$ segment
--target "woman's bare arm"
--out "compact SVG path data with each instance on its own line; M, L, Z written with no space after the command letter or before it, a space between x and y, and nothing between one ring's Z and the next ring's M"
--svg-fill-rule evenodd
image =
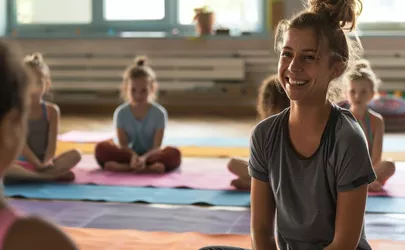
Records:
M253 250L277 250L274 233L274 221L276 208L275 205L275 200L270 186L268 182L264 182L254 178L252 178L251 191L251 234Z
M362 229L366 203L368 189L368 185L366 184L353 190L344 192L339 192L338 195L336 216L335 227L335 233L333 242L324 250L356 250L358 245Z

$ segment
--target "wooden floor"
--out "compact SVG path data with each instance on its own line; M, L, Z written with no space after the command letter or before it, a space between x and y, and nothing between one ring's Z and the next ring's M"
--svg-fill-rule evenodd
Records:
M191 136L195 137L196 135L201 136L248 136L256 123L255 117L247 118L230 118L208 117L170 117L166 133L172 135L180 135L183 137ZM87 115L64 115L61 122L60 133L67 132L71 130L96 131L110 131L113 129L112 122L112 116L104 115L91 116Z

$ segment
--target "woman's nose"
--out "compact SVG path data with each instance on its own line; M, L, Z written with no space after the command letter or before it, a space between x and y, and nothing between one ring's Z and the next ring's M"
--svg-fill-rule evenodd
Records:
M291 61L288 68L291 72L297 72L302 71L302 65L300 59L301 58L295 57L291 60Z

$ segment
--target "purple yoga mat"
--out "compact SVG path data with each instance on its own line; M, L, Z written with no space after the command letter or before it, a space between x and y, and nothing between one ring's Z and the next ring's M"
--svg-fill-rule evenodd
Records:
M222 234L226 233L235 234L249 234L250 222L250 211L246 210L239 211L219 210L214 210L200 207L188 206L164 208L142 204L124 204L83 202L48 201L10 200L9 203L16 209L25 213L38 215L52 221L57 224L62 226L86 228L115 229L133 229L147 231L190 232L197 232L209 234Z
M79 202L52 201L11 200L9 202L11 206L22 212L41 216L61 226L87 228L112 229L131 229L147 231L188 232L196 232L208 234L249 234L250 230L250 211L246 210L237 211L217 210L192 206L188 206L165 208L142 204L126 204ZM365 221L366 236L370 239L377 239L396 240L401 241L405 240L405 216L396 214L366 214Z
M182 187L196 189L225 190L230 190L234 188L229 183L237 177L227 170L227 159L213 158L183 158L180 168L172 172L163 174L145 174L123 173L119 173L104 171L99 168L96 161L92 155L84 155L82 161L73 170L76 175L75 183L80 184L112 185L121 186L142 186L174 188L178 188Z

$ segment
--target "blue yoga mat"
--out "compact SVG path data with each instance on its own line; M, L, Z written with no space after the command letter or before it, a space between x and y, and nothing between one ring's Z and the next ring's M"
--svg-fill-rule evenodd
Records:
M192 146L221 147L249 147L249 136L239 137L170 137L165 138L164 145L187 146ZM386 152L405 152L405 136L396 134L386 134L384 137L383 146L383 150Z
M375 213L405 213L405 198L401 198L381 197L369 197L367 201L366 212Z
M216 206L239 206L248 207L250 204L250 196L248 192L238 191L227 191L205 190L160 188L138 187L103 186L99 185L83 185L61 184L47 183L45 184L17 184L5 186L5 195L8 197L21 197L37 199L58 200L78 200L101 201L130 203L137 202L142 202L156 204L176 204L180 205L199 204L204 204Z
M140 202L156 204L173 204L178 205L205 204L215 206L233 206L250 207L250 196L248 192L238 191L197 190L190 189L153 188L109 186L58 184L48 183L46 184L30 184L6 185L5 190L5 195L9 197L21 197L37 199L56 200L79 200L100 201L129 203ZM405 213L405 198L369 197L367 203L366 211L376 213Z

